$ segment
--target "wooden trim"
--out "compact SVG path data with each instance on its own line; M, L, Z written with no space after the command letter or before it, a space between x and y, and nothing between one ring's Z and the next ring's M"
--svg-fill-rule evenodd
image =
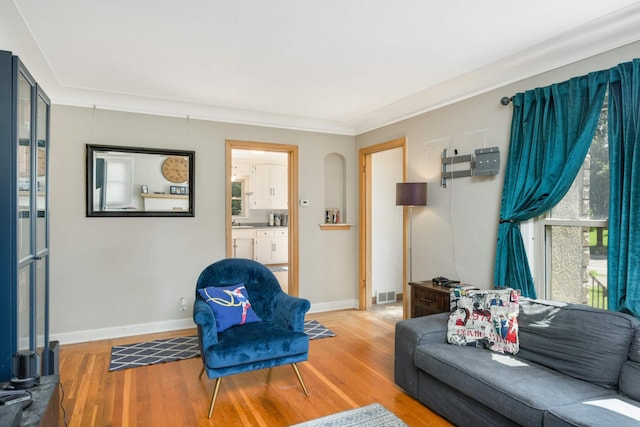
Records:
M226 190L225 197L226 239L227 257L232 257L232 241L231 232L232 228L231 197L232 149L254 150L276 152L283 152L288 154L288 209L289 221L288 226L289 246L288 293L293 296L299 296L299 224L298 217L299 213L297 204L298 196L298 145L232 140L226 140Z
M350 230L352 226L352 224L319 224L321 230Z
M365 310L371 307L371 281L371 154L397 148L402 148L402 178L405 182L407 178L407 159L406 136L393 140L360 149L359 154L359 254L358 282L359 310ZM403 295L408 295L407 268L408 228L407 207L403 207ZM409 298L403 298L403 318L407 318L409 311Z
M233 251L232 244L233 246L232 233L232 191L231 185L232 169L232 151L233 145L227 140L225 151L225 156L226 160L225 167L225 228L226 250L226 257L229 258L233 257Z
M289 270L288 272L289 294L295 296L299 296L299 224L298 217L299 215L297 202L299 197L298 180L298 146L289 145L289 161L288 165L289 181L288 206L289 222L288 228L289 238Z

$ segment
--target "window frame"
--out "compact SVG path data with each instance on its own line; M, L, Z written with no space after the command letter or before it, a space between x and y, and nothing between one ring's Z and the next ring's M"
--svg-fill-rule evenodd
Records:
M534 280L537 295L539 299L551 299L551 268L551 252L550 247L551 243L550 235L552 226L585 227L596 227L608 229L609 223L608 219L594 220L596 219L574 219L576 220L548 218L546 213L545 215L538 217L533 221L533 233L531 237L533 241L533 262L529 262ZM531 261L531 246L528 247L525 241L525 248L528 248L527 255ZM522 231L523 237L531 232ZM522 227L529 227L525 222Z
M120 197L114 197L107 193L106 196L105 209L109 210L116 209L121 209L133 205L133 197L134 161L132 157L118 156L104 156L106 173L105 171L107 183L115 184L117 187L122 189ZM111 172L120 169L122 173L114 177Z
M231 206L234 200L239 200L241 205L240 215L233 215L233 205L232 208L231 215L233 219L239 219L248 218L248 202L246 189L248 180L244 177L238 176L231 182L232 187L234 183L240 183L241 187L241 197L233 197L233 188L231 188Z

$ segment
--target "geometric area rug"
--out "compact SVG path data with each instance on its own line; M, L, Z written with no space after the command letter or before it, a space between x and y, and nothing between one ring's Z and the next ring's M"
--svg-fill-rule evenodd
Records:
M329 337L334 337L336 334L315 320L305 320L304 325L304 332L308 335L310 340Z
M187 336L168 339L149 341L134 344L124 345L117 345L112 347L111 359L109 371L113 371L179 360L192 358L200 355L197 336Z
M200 356L197 336L187 336L168 339L150 341L126 345L114 345L112 349L109 371L114 371L179 360L182 360ZM335 336L335 333L314 320L307 320L305 323L305 332L309 337L309 339L315 339Z
M406 424L380 404L375 403L367 406L351 410L341 412L313 420L301 423L290 427L376 427L381 426L406 427Z

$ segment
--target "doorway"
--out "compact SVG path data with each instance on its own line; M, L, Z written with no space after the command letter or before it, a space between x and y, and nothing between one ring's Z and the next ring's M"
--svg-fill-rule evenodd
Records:
M268 265L279 279L288 294L298 297L299 291L298 270L299 266L298 235L298 147L294 145L246 141L226 140L226 182L225 203L226 215L226 256L251 258ZM243 163L252 165L250 171L240 172L246 179L246 188L237 182L239 153L243 159ZM286 182L286 198L280 197L279 185L275 182ZM265 176L270 176L274 180L274 186L267 185L264 192ZM246 257L242 252L244 244L251 255ZM274 159L278 157L283 158L283 167Z
M380 251L376 246L380 241L373 236L377 234L374 227L379 228L379 220L374 212L378 192L389 192L390 191L373 187L379 185L376 180L377 154L383 154L386 159L395 159L396 164L388 167L396 167L396 176L392 178L394 187L396 182L402 182L406 180L406 137L394 140L361 149L359 153L360 174L359 185L359 310L367 310L371 308L374 294L373 290L374 276L380 276L379 272L374 272L374 262ZM400 267L402 284L403 318L406 318L408 311L408 290L406 270L407 226L405 207L404 209L401 222L402 238L401 249L402 259ZM400 150L397 157L386 155ZM388 200L383 202L389 204Z

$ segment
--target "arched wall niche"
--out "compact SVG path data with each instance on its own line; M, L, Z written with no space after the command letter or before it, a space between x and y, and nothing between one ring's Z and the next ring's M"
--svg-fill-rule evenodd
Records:
M325 157L324 166L324 196L325 218L322 219L324 223L347 223L346 200L346 160L341 154L335 153L330 153Z

